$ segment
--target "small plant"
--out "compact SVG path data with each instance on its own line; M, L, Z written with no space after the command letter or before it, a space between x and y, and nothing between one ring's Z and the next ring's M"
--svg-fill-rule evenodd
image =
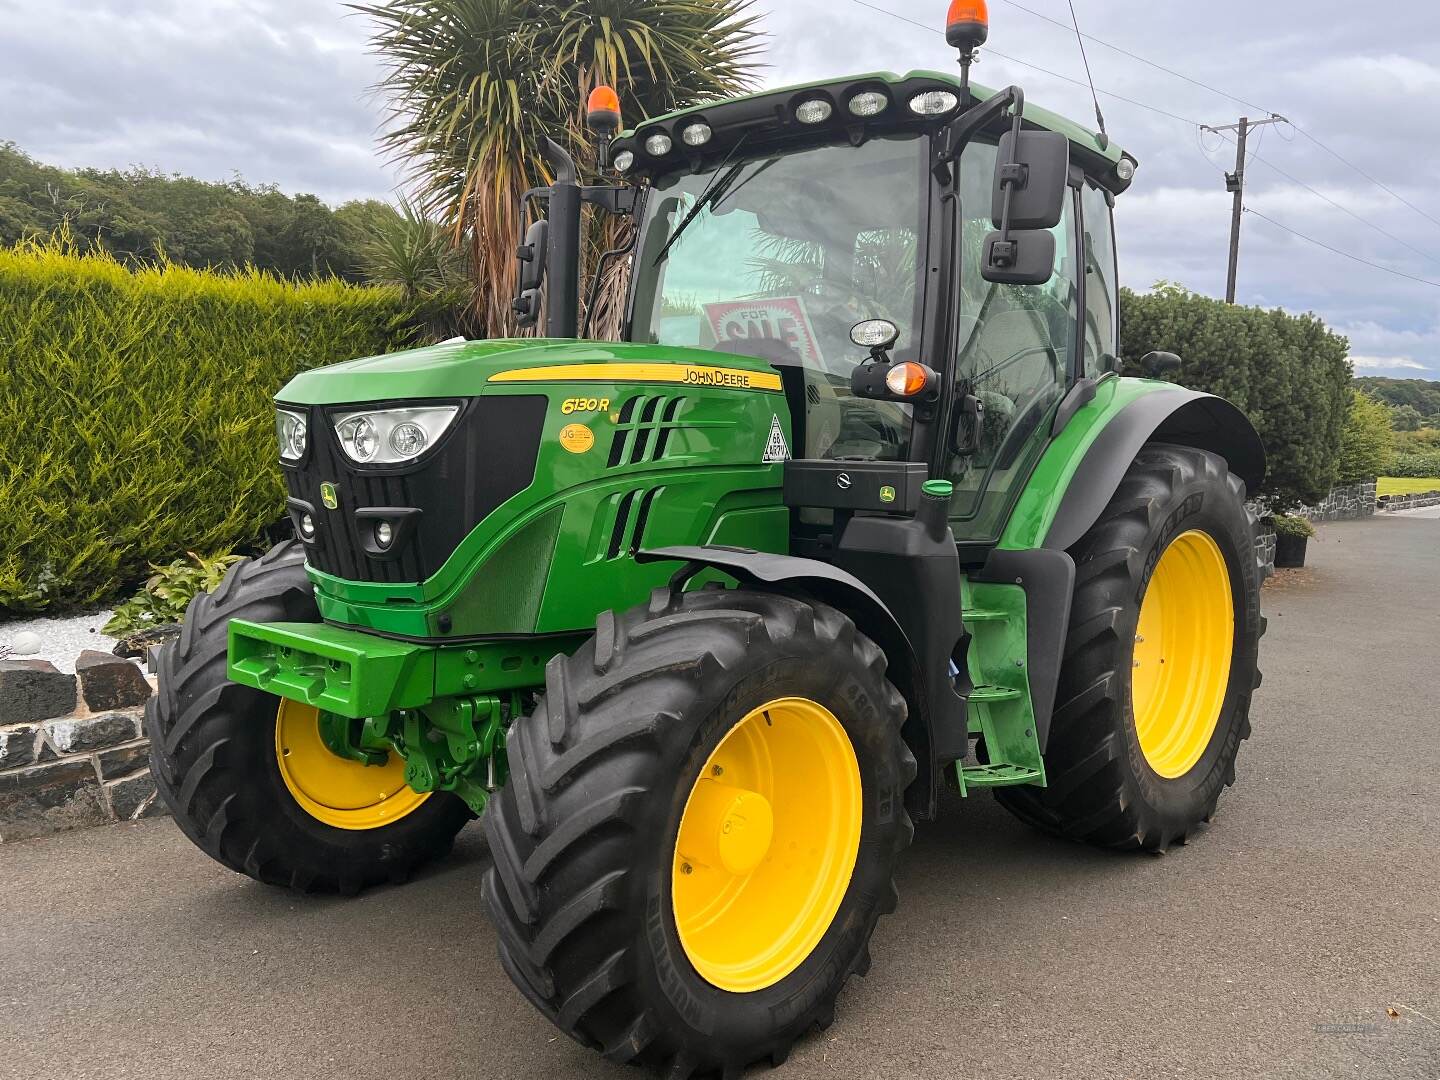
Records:
M1308 538L1314 537L1316 533L1314 526L1308 519L1294 515L1281 514L1270 517L1270 525L1278 536L1294 536Z
M102 630L107 636L124 637L146 629L179 621L192 598L199 593L213 591L219 585L230 566L242 560L243 556L227 554L205 557L192 553L163 566L152 564L151 569L155 571L138 594L120 604Z

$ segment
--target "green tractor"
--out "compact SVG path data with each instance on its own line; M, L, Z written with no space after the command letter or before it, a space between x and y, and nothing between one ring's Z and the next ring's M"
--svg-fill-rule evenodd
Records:
M735 1075L755 1061L781 1062L802 1033L829 1024L846 979L869 970L872 929L898 902L893 873L917 821L935 818L940 790L985 791L1034 827L1108 848L1162 851L1211 818L1248 730L1263 617L1246 489L1262 481L1265 455L1254 429L1231 403L1163 381L1119 376L1112 208L1136 164L1108 139L1024 102L1022 90L970 86L967 65L986 28L964 2L949 27L962 72L873 73L724 100L654 118L604 141L607 181L584 186L564 150L550 144L555 183L529 194L547 208L522 247L522 319L544 318L544 337L447 343L303 372L277 395L280 457L296 539L233 569L218 590L191 603L180 639L163 652L147 726L159 788L181 829L213 859L265 883L340 894L406 878L480 815L493 859L482 884L504 969L538 1010L580 1043L672 1077ZM622 341L587 340L577 314L581 207L632 219ZM613 93L593 98L592 121L608 137L620 127ZM1150 354L1152 377L1176 358Z

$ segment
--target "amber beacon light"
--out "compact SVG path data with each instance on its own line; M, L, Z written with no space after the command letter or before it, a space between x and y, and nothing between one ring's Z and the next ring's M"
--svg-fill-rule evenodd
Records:
M593 130L602 135L611 135L619 129L621 121L620 103L616 89L607 85L598 85L589 94L587 105L587 125Z
M947 14L946 35L948 44L968 54L986 42L988 34L988 13L985 0L952 0Z

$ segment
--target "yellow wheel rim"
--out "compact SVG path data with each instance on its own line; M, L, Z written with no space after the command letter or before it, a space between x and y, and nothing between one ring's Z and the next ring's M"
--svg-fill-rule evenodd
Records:
M340 829L365 830L387 826L417 809L431 794L413 791L405 782L403 759L392 753L384 765L368 765L333 754L320 737L318 711L313 707L282 698L277 714L275 729L275 750L280 773L293 798L309 815L326 824Z
M819 943L838 911L854 870L861 835L862 791L858 762L851 741L834 714L816 702L794 697L777 699L749 713L727 733L705 763L687 799L677 839L672 878L672 903L679 939L693 967L709 983L731 992L754 992L775 984L799 967Z
M1190 530L1176 537L1163 552L1146 589L1138 620L1131 675L1132 708L1140 747L1150 768L1169 780L1184 775L1201 759L1214 733L1228 686L1233 647L1234 611L1228 566L1215 540L1204 531Z

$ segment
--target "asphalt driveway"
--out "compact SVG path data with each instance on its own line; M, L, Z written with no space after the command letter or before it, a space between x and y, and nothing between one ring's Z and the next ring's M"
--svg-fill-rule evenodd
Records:
M1254 732L1213 825L1164 857L1110 855L1033 835L985 797L949 803L942 821L922 828L900 874L901 910L877 931L874 971L843 994L836 1027L801 1044L777 1077L1092 1078L1440 1078L1440 519L1393 517L1324 526L1308 567L1266 587L1265 683L1255 702ZM407 887L377 889L353 901L302 899L255 884L209 862L164 819L0 847L0 1076L22 1078L492 1078L631 1077L557 1035L512 988L498 965L477 887L488 856L479 828L467 829L452 860Z

